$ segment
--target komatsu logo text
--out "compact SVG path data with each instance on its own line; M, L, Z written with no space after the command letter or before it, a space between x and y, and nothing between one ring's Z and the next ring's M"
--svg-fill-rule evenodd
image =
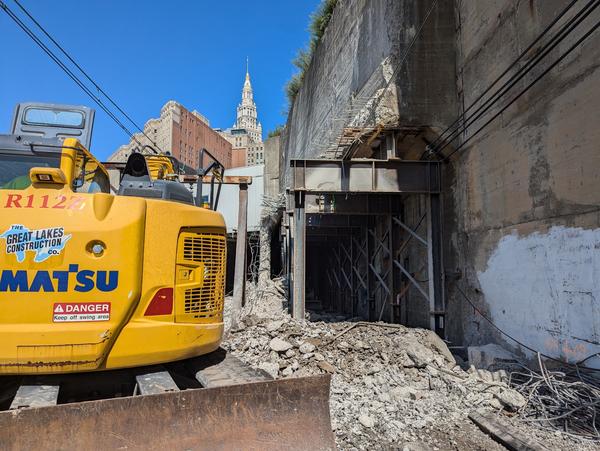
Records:
M106 271L80 270L79 265L71 264L68 270L57 270L51 271L39 270L35 271L15 270L2 270L0 274L0 292L65 292L72 290L79 292L89 292L95 289L102 292L110 292L115 290L118 285L119 271Z

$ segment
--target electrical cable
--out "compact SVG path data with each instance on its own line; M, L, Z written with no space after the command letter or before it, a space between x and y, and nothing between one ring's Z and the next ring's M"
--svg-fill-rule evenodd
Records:
M450 153L441 160L447 162L450 157L461 149L486 127L524 94L534 85L567 56L592 34L600 26L600 22L598 22L579 39L564 53L531 82L515 97L511 101L495 114L477 130Z
M164 153L156 143L155 141L151 139L137 123L112 99L70 55L46 30L21 4L18 0L13 0L14 2L44 34L68 59L93 85L123 116L157 148Z
M542 48L540 53L522 67L508 80L485 102L470 116L468 117L466 122L462 124L462 127L456 130L440 144L433 149L432 153L436 155L440 153L458 137L461 133L465 131L494 106L510 89L536 66L561 42L584 20L600 5L600 0L590 0L586 6L574 17L546 44Z
M41 48L80 88L106 112L125 133L141 145L130 130L118 119L98 97L94 95L64 63L58 59L54 53L32 32L27 25L22 22L3 1L0 0L0 6L15 23Z
M551 23L547 25L545 29L534 40L495 80L472 102L470 106L465 109L461 115L436 138L430 145L431 147L435 147L437 144L447 132L459 124L466 114L470 110L491 90L493 86L497 83L528 53L548 32L579 0L572 0L570 4L565 7Z
M559 363L563 365L585 370L596 371L600 372L600 369L582 366L564 361L545 354L525 344L507 333L500 328L477 307L475 305L463 291L458 284L454 284L457 289L463 297L471 306L475 312L476 312L501 334L513 341L522 347L530 351L540 355L548 359ZM579 362L582 363L592 357L593 355Z
M135 136L104 103L100 98L95 95L55 54L35 34L2 0L0 0L0 6L7 14L51 59L54 62L66 73L68 77L84 91L125 133L140 146L142 145Z

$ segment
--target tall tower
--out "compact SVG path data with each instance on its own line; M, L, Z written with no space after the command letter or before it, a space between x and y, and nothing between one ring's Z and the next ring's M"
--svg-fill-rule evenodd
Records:
M257 119L257 111L255 103L253 99L253 94L247 62L247 70L242 92L242 100L237 108L237 112L235 128L242 128L247 130L249 136L255 143L262 143L262 126Z

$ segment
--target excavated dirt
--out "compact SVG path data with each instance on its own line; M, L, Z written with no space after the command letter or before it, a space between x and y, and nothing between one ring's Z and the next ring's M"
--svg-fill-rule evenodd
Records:
M254 286L249 286L248 305L237 328L229 332L224 347L234 355L256 368L260 368L276 378L294 377L324 373L332 373L330 408L332 424L339 449L472 450L499 450L504 448L478 429L467 417L470 412L494 413L549 449L562 449L566 450L595 449L592 445L553 431L548 432L517 421L511 414L524 400L519 394L507 386L502 372L492 373L472 368L466 371L458 365L444 342L434 332L397 325L345 321L340 317L313 314L311 321L295 321L282 310L281 288L272 284L258 294Z

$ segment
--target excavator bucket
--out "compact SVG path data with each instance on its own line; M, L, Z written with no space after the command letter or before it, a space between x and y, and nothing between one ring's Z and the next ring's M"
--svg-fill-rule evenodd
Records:
M194 389L149 395L91 401L0 412L0 450L62 450L111 449L177 450L334 450L335 446L329 415L329 395L330 375L322 375L242 384L212 388Z

